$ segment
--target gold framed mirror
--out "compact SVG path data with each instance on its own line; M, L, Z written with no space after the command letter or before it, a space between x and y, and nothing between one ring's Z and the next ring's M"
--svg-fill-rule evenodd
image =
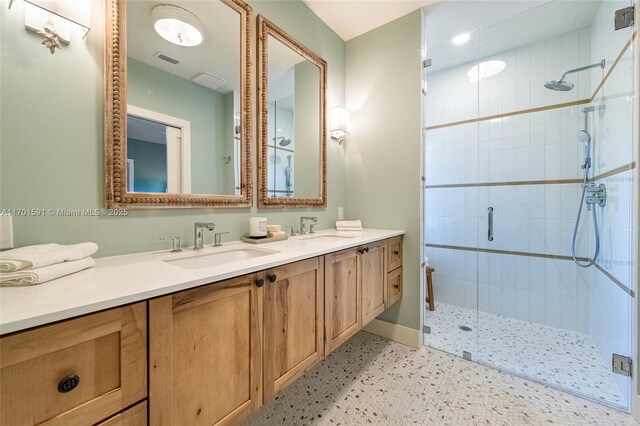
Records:
M105 151L104 155L105 203L107 207L138 208L175 208L248 207L252 206L252 181L250 147L252 126L251 88L251 30L252 8L242 0L208 0L140 1L106 0L105 95Z
M258 131L259 136L258 161L258 207L327 207L326 171L327 167L326 144L326 94L327 62L267 19L258 14L258 80L259 110Z

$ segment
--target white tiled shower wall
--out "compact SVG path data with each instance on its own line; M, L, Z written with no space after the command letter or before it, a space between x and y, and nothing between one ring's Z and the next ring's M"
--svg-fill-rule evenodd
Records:
M573 179L582 178L583 151L576 141L576 132L584 126L580 105L430 130L426 134L426 185ZM580 185L575 184L515 185L428 189L425 194L426 217L425 230L426 243L570 256L573 228L581 190ZM589 306L588 273L570 261L522 256L480 253L459 250L427 248L426 253L436 270L435 298L443 302L585 333L589 331ZM426 119L429 126L478 117L505 113L591 97L593 91L588 73L574 77L576 88L570 92L554 92L543 88L546 79L558 79L563 71L590 63L591 35L588 27L487 58L503 60L506 64L504 72L476 83L468 82L467 71L473 63L429 74ZM577 255L588 256L590 237L588 222L582 221ZM487 209L494 207L494 241L487 241Z

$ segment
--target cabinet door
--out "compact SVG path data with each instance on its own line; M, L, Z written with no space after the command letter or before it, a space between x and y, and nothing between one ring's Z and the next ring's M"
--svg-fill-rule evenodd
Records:
M149 302L150 366L150 425L224 425L237 423L239 419L261 405L261 304L262 294L255 281L256 275L249 275L158 298Z
M362 326L364 326L384 311L387 298L386 273L386 260L385 256L386 240L380 242L372 243L360 250L360 258L362 290Z
M95 426L148 426L147 417L147 402L143 401L132 407L100 423Z
M323 258L315 258L279 267L264 273L264 399L270 399L279 391L300 376L321 359L324 351L323 344L323 291L324 281Z
M325 355L327 355L359 331L361 327L361 299L359 279L359 261L356 249L349 249L339 252L330 254L325 256Z
M40 424L55 425L77 425L94 424L145 398L147 392L146 353L147 330L146 319L146 302L141 302L13 334L0 339L0 424L15 426Z

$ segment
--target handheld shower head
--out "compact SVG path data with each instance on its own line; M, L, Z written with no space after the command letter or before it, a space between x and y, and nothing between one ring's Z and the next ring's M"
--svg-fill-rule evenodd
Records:
M579 142L583 143L585 144L590 142L591 140L591 135L585 130L579 130L577 134L577 135Z

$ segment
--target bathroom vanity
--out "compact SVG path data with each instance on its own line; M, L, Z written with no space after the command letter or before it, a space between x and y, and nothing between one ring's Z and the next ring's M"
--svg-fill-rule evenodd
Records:
M0 423L15 425L50 424L152 425L167 424L233 424L274 396L402 297L402 231L367 230L355 237L330 231L262 245L258 248L241 242L180 253L154 252L99 259L96 268L38 286L0 289L0 380ZM197 258L210 258L210 266L198 262Z

